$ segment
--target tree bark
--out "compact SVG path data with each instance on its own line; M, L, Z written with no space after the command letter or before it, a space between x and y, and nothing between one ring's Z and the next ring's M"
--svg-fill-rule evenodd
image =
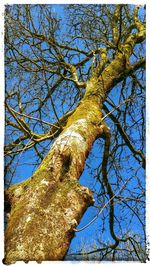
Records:
M80 104L74 113L68 120L67 124L63 131L53 144L51 149L33 176L27 180L19 184L10 187L6 194L6 198L9 202L11 206L11 210L5 237L5 263L7 264L22 260L34 260L38 261L47 260L61 260L65 255L69 247L71 239L74 234L74 230L88 206L92 205L94 201L90 190L80 185L78 180L84 168L85 161L94 141L103 131L103 126L97 126L102 115L99 106L99 102L97 97L93 97L91 101L87 96Z
M78 180L84 168L85 161L91 149L93 143L98 137L102 136L105 130L105 126L99 123L102 116L101 108L107 92L120 80L126 67L126 59L123 53L118 53L113 62L103 71L101 75L93 76L87 83L85 96L79 104L74 113L69 117L66 125L62 132L56 140L48 153L35 173L27 180L19 184L10 187L6 193L6 200L11 204L11 209L5 236L5 258L4 262L7 264L22 260L26 261L33 260L39 261L48 260L62 260L66 254L71 240L74 235L74 230L88 206L92 205L94 202L92 195L89 189L84 187L79 184Z

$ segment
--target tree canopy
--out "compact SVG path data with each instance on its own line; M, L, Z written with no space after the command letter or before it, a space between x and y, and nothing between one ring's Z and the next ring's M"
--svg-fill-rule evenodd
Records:
M146 257L145 201L145 51L145 6L125 5L74 4L66 5L16 5L6 5L5 20L5 93L6 118L5 133L5 183L6 189L16 183L23 181L33 174L47 154L54 141L65 128L68 119L89 93L87 89L96 78L95 88L90 96L94 97L105 79L108 84L107 93L99 92L100 101L99 106L103 114L98 123L105 122L110 129L110 133L108 139L102 136L95 141L85 164L84 170L80 178L80 183L87 186L92 191L95 201L92 207L88 209L76 231L76 236L73 240L65 259L90 260L137 260L145 263ZM125 57L120 66L115 59ZM110 82L109 72L115 78ZM118 70L119 75L115 76Z

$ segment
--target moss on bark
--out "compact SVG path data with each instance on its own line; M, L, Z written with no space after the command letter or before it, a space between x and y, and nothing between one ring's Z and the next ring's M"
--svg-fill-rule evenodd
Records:
M79 222L83 214L87 207L93 204L93 200L91 192L86 188L83 187L77 182L84 168L85 161L94 141L103 134L103 127L100 126L100 120L102 116L101 107L106 94L110 89L122 73L125 67L125 58L123 54L119 53L112 63L107 67L99 77L92 77L87 84L86 93L76 110L68 119L64 129L52 146L51 149L31 178L17 185L10 187L6 193L6 197L10 203L11 207L10 215L5 236L5 263L8 264L20 260L28 261L29 260L35 260L39 261L46 260L62 260L67 252L71 240L74 235L74 229Z
M46 260L61 260L65 255L69 247L71 239L74 235L74 229L79 222L83 214L87 207L93 204L93 200L91 192L86 188L83 187L77 182L84 168L85 161L88 154L94 141L100 135L100 127L97 125L101 117L101 113L98 102L87 99L81 102L79 106L69 119L64 130L56 140L48 153L35 173L27 180L17 185L12 186L6 192L6 196L11 205L11 210L5 237L5 263L8 264L20 260L26 261L31 260L41 261Z

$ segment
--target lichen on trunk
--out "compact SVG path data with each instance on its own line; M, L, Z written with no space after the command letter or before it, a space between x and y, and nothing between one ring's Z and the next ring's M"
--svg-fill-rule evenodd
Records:
M68 118L65 127L53 144L50 150L35 173L27 180L17 185L10 187L6 192L6 197L11 206L11 209L5 236L5 263L10 263L21 260L35 260L39 261L48 260L62 260L67 252L72 238L74 235L74 230L88 206L93 205L93 198L90 190L81 186L78 181L82 172L83 172L86 159L91 149L93 142L99 137L103 135L104 127L100 123L102 116L102 105L107 93L119 80L126 67L126 58L123 53L119 52L115 58L104 70L98 77L91 77L87 84L85 95L75 110Z
M6 192L6 197L11 206L11 209L5 236L5 258L4 262L7 264L22 260L26 261L31 260L41 261L46 260L62 260L68 250L71 240L74 235L74 230L88 206L92 205L94 201L90 190L80 185L78 180L84 168L85 161L95 139L101 134L102 130L98 123L101 116L101 112L98 103L87 99L81 102L77 109L70 117L63 131L53 144L50 150L35 173L28 180L10 187Z

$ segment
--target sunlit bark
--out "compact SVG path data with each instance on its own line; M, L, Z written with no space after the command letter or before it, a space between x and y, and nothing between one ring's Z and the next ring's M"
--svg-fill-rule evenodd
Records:
M19 184L10 187L6 192L6 198L10 211L8 223L5 236L5 263L7 264L22 260L26 261L31 260L41 261L46 260L62 260L66 254L74 234L74 229L79 223L81 218L88 207L95 202L89 189L80 185L78 181L84 169L86 159L92 147L93 142L99 137L104 137L105 132L110 130L105 125L101 123L102 113L102 106L108 92L120 81L138 66L129 64L129 59L135 44L144 40L145 34L143 28L137 20L137 16L135 11L135 22L137 25L138 33L131 35L119 49L113 61L107 67L103 69L103 64L99 64L86 84L84 96L72 114L67 119L66 124L58 137L53 144L49 152L33 175L27 180ZM75 70L70 67L73 74L73 81L80 86ZM100 54L103 54L104 65L107 60L104 53L101 48ZM117 33L114 25L114 39L118 38L119 33ZM141 58L140 66L144 63Z

